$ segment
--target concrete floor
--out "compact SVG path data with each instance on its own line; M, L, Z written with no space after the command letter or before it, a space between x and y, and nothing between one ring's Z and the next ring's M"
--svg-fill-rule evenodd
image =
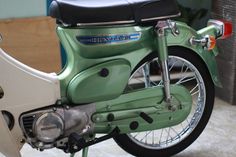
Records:
M210 121L207 127L203 133L198 139L197 141L184 151L174 157L236 157L236 151L235 153L236 145L236 106L231 106L217 98L216 100L214 111ZM90 146L89 157L133 157L119 148L112 140L108 141L104 142L91 147ZM64 154L62 151L54 149L49 151L39 152L30 148L31 146L25 145L21 152L23 157L69 157L69 155ZM80 157L82 153L78 153L75 157ZM0 157L4 157L1 154Z

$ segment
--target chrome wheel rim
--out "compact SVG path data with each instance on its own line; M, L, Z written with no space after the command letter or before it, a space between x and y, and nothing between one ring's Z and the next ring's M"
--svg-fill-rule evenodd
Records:
M149 149L154 149L158 150L168 148L178 144L185 139L191 134L198 124L203 114L205 108L206 96L206 90L204 82L202 77L200 73L194 65L185 59L175 56L169 56L168 63L170 74L171 84L180 84L184 86L188 89L192 96L193 101L192 108L191 112L185 121L178 125L172 127L149 131L128 134L128 136L133 142L142 147ZM163 86L163 85L159 71L160 67L158 63L158 58L156 58L151 61L145 63L136 70L130 78L129 83L127 87L126 92L130 92L130 91L143 88L147 88L155 86Z

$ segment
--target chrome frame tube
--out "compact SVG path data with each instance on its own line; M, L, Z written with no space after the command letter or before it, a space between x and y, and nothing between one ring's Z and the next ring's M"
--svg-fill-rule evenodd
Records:
M170 82L170 76L168 68L168 51L166 37L166 30L170 28L171 32L174 36L178 36L179 35L179 31L177 27L176 28L176 23L171 21L172 20L167 20L165 21L159 21L156 26L157 40L157 47L159 58L159 62L161 67L163 83L164 87L165 100L167 103L171 103L171 99Z
M168 67L168 61L166 60L162 61L160 61L161 65L162 78L163 80L164 90L165 98L166 102L170 102L169 103L171 102L170 82L170 77Z

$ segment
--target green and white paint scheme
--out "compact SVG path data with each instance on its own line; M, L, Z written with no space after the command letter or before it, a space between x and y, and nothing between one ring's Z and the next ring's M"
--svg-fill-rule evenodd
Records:
M129 93L123 93L131 75L137 66L144 58L152 53L156 53L161 61L168 57L168 53L165 53L168 47L180 47L191 50L191 53L197 54L205 64L213 81L217 87L221 85L218 76L215 57L218 53L217 47L211 51L206 50L200 45L192 46L189 41L192 37L201 38L207 34L216 36L218 29L214 26L209 26L199 31L195 31L183 23L175 22L180 34L175 37L170 30L166 30L163 40L159 40L154 27L148 26L124 25L117 26L85 27L79 27L69 28L58 26L57 31L59 37L67 53L67 63L61 73L57 74L49 74L31 68L15 60L0 49L0 71L5 74L0 76L0 85L5 95L0 101L0 111L8 111L16 117L20 117L22 113L57 104L76 106L88 104L94 104L96 109L91 118L94 123L94 133L110 133L114 128L118 127L122 133L126 133L151 130L175 125L181 123L189 115L192 105L192 98L188 90L184 87L180 85L170 85L170 93L174 104L181 107L177 108L174 112L168 108L168 103L162 99L165 97L163 87L152 87L134 91ZM22 140L24 137L19 123L15 123L13 130L9 130L2 114L0 116L0 132L1 136L0 151L10 157L21 157L19 151L23 144ZM139 116L139 112L144 112L150 116L154 121L151 125ZM139 126L134 130L129 126L132 121L138 122ZM113 115L112 121L108 118L111 113ZM160 41L165 42L164 47Z

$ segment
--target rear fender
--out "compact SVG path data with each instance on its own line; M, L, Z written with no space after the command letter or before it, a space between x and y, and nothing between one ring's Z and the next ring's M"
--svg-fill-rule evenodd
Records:
M218 51L217 47L210 51L204 49L202 46L198 45L194 45L194 46L190 44L190 40L192 37L196 37L200 38L207 34L210 35L214 35L215 28L213 26L209 26L199 31L198 32L193 29L184 23L178 22L177 21L177 26L179 30L180 34L177 36L173 36L171 32L168 32L167 35L167 43L170 48L170 46L174 46L183 47L192 50L192 52L197 54L204 62L208 70L215 85L219 87L222 87L222 85L220 81L219 76L217 65L215 58L215 57L218 53Z

